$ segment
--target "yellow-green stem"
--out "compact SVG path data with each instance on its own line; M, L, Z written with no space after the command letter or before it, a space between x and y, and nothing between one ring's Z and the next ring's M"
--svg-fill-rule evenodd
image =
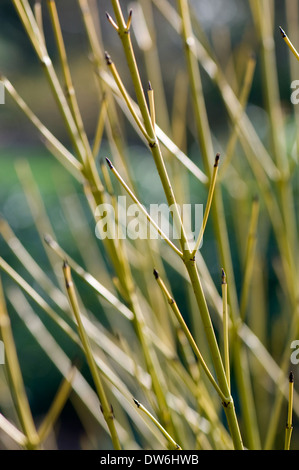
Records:
M90 343L83 324L77 298L72 279L70 268L66 261L63 266L63 271L66 285L66 289L72 310L76 320L79 334L90 370L100 401L102 412L110 433L113 445L115 450L121 450L121 447L115 425L113 409L108 400L102 382L93 354Z
M28 448L35 449L39 444L39 440L38 436L32 415L26 392L21 371L15 344L11 327L11 323L8 315L1 279L0 282L0 331L5 350L6 365L9 376L11 382L11 386L18 416L22 425L23 431L27 438L28 442Z
M293 398L294 380L294 376L292 372L291 372L289 376L289 395L288 410L288 414L286 427L285 436L285 450L290 450L291 437L293 428L292 420L293 402Z

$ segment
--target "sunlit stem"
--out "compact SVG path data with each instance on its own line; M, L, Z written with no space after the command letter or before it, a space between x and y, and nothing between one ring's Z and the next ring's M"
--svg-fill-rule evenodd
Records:
M85 354L88 365L96 388L104 418L107 424L115 450L121 450L118 436L115 425L113 409L109 403L103 385L101 377L100 377L88 337L85 330L82 319L75 289L72 279L70 267L66 261L63 263L63 272L65 280L66 289L71 307L76 320L79 334Z
M157 270L154 270L154 275L157 282L168 302L187 338L189 343L193 350L197 358L204 370L208 378L219 395L223 401L227 400L227 399L216 382L203 358L193 337L185 322L185 321L176 303L169 292L165 284L161 278Z
M215 162L210 184L207 203L204 214L203 221L195 246L193 251L192 256L196 256L195 255L199 248L202 242L203 237L206 226L210 212L211 207L215 188L218 171L220 155L216 154Z
M149 410L138 401L134 398L133 400L138 409L148 416L152 422L153 422L166 438L167 440L175 450L182 450L180 446L174 440L161 424L159 422L149 411Z
M174 251L181 257L183 256L182 252L171 242L167 236L160 228L152 218L141 203L140 202L125 182L121 176L112 164L110 160L107 157L106 160L109 167L120 183L130 196L132 199L140 209L147 219L153 226L157 231L159 234Z
M285 450L290 450L290 445L293 427L292 423L293 403L294 382L294 376L292 372L291 372L289 376L289 392L288 411L288 415L285 434Z
M230 390L230 369L229 348L229 331L228 327L229 323L228 313L227 294L227 286L226 275L223 269L222 270L222 290L223 312L223 330L224 352L224 362L225 370L229 388Z
M281 27L279 27L282 37L291 51L294 55L299 62L299 54L298 52L294 46L285 32Z

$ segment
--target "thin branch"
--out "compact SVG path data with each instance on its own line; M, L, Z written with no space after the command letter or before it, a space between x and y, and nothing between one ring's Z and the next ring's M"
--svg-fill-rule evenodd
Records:
M6 365L9 376L11 388L17 412L19 418L25 435L28 441L28 448L35 449L39 444L39 438L35 426L26 391L19 362L15 343L12 332L10 319L7 311L1 278L0 281L0 332L4 344L6 360Z
M66 260L63 265L63 272L65 280L66 289L72 310L76 320L79 334L92 377L99 397L104 418L106 422L111 435L112 442L115 450L121 450L118 435L115 426L113 409L112 408L108 401L96 363L93 354L90 343L83 324L80 311L76 293L72 279L70 268Z
M227 400L227 399L213 377L205 361L204 360L192 335L186 324L184 319L175 301L172 297L167 288L156 269L154 269L154 275L157 282L161 290L165 296L180 325L184 332L188 341L208 378L219 395L223 402Z
M227 379L229 388L230 390L230 368L229 347L229 330L228 332L229 324L228 312L227 297L227 286L226 275L223 269L222 270L222 288L223 310L223 330L224 352L224 362L226 374Z
M175 450L182 450L182 449L174 440L161 424L159 422L147 409L147 408L134 398L133 399L133 400L138 409L148 416L152 422L153 422L166 438L167 440Z
M171 242L167 236L160 228L148 213L147 211L137 198L135 195L128 186L115 168L112 164L110 160L107 158L106 159L109 167L120 183L130 196L132 199L140 209L147 219L157 231L159 234L174 251L181 257L183 257L183 253Z
M214 168L213 171L209 188L208 198L202 224L199 235L192 253L192 258L196 253L201 245L204 233L208 219L212 203L215 188L218 171L219 165L220 154L217 154L215 160Z
M287 35L283 29L279 26L279 27L282 37L291 51L294 55L299 62L299 54L295 47L292 43Z
M293 401L294 381L294 375L291 371L289 377L289 392L288 411L288 415L285 433L285 450L290 450L290 446L292 433L293 429L292 419L293 405Z

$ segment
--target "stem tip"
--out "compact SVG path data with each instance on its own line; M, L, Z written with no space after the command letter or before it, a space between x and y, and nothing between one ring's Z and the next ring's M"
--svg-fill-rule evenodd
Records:
M108 160L110 159L106 157L106 160L108 165L110 169L113 169L113 166L110 160Z
M69 261L65 260L63 262L63 269L67 269L69 266L68 262Z
M107 65L111 65L112 63L111 57L110 56L106 50L105 52L105 58Z
M137 401L134 397L133 400L135 404L138 408L140 407L140 403L138 401L138 399Z
M280 31L283 38L287 37L286 36L286 34L285 31L281 28L283 27L279 26Z

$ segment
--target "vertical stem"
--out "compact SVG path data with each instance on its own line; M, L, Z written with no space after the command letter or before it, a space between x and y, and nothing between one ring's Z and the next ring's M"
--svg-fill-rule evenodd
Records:
M204 326L206 335L210 348L216 373L221 390L227 397L227 401L223 402L223 405L234 444L235 448L239 450L243 449L243 444L235 411L233 400L229 388L227 380L216 338L208 309L204 295L195 261L193 259L184 261L191 281L198 306L200 311Z
M218 171L220 155L218 154L217 153L215 160L213 175L212 174L209 190L207 202L205 210L202 224L199 235L192 253L192 256L195 256L197 251L201 245L202 240L208 219L212 203L215 188L217 175Z
M121 450L118 435L115 426L113 409L109 403L94 359L89 340L82 322L81 315L72 279L69 265L65 262L63 266L63 271L65 279L67 293L77 324L78 330L88 364L99 398L103 415L109 429L114 448L116 450Z
M228 319L227 297L227 287L226 276L224 271L222 268L222 288L223 310L223 330L224 352L224 362L226 374L227 379L229 388L230 390L230 369L229 348L229 340L228 323L229 317Z
M294 380L294 376L292 372L291 372L289 376L289 395L288 410L288 414L286 427L285 438L285 450L290 450L290 445L292 432L293 428L292 421L293 401Z
M147 409L147 408L134 398L133 400L138 409L139 409L146 415L150 418L150 419L161 432L165 437L170 444L171 447L175 450L182 450L182 449L179 444L177 444L174 440L169 434L157 420Z
M298 19L299 21L299 7L297 3L290 0L286 0L285 4L287 24L287 30L294 44L299 44ZM297 79L298 57L294 55L291 49L289 54L290 68L290 74L292 82ZM299 111L298 106L294 106L294 115L296 122L297 128L299 128ZM299 144L299 134L297 131L295 145L294 149L298 152Z
M28 440L28 448L35 449L39 443L39 439L33 419L24 384L19 362L11 328L10 319L7 312L1 279L0 281L0 330L5 349L6 361L6 365L11 383L12 390L13 390L17 413L20 420L23 431Z
M144 126L148 136L148 143L154 159L167 200L168 204L172 211L174 222L177 232L180 236L183 251L189 250L188 242L181 219L180 213L173 190L165 165L162 155L159 143L156 137L155 132L143 89L131 41L130 32L124 19L120 5L118 0L111 0L115 15L118 28L118 33L121 40L133 83L138 104L144 122Z
M246 310L248 303L248 298L250 290L250 286L254 264L255 259L256 243L256 234L258 221L259 209L259 203L258 199L253 199L252 210L249 228L247 244L246 256L244 266L244 273L240 305L240 315L243 322L246 314Z
M72 389L73 382L77 368L73 364L69 372L64 378L47 413L40 426L38 432L39 438L41 442L44 442L54 425L71 393Z
M206 173L211 180L211 159L213 155L213 148L211 135L203 93L201 80L195 48L195 40L192 29L188 0L178 0L179 11L182 22L182 27L181 32L184 43L194 108L195 119L198 138L201 149ZM214 201L212 214L221 262L228 276L230 287L228 294L228 301L231 311L232 324L236 326L239 315L239 309L228 235L224 212L221 188L215 188ZM240 389L244 392L240 396L245 423L245 428L248 435L249 447L256 448L260 448L259 436L253 399L250 380L245 371L248 367L241 362L247 359L245 355L241 360L241 350L242 346L236 334L235 336L236 340L234 345L236 370L237 378Z
M224 402L226 397L221 390L216 382L204 360L190 331L187 326L181 313L175 301L171 296L166 286L156 270L154 270L154 275L157 282L165 296L166 296L167 300L171 307L193 351L199 361L205 372L208 378L219 395Z
M75 122L82 141L84 145L88 158L91 158L91 152L90 145L88 141L79 107L76 96L75 90L73 85L70 71L64 42L59 19L57 11L56 6L55 0L47 0L50 15L59 56L63 74L65 85L67 97L72 115Z
M115 15L118 28L118 33L121 39L134 86L137 99L141 114L143 118L146 131L150 139L149 144L158 171L168 204L173 208L174 222L181 235L180 240L181 245L184 256L184 260L193 288L199 309L202 316L205 329L210 348L219 385L224 395L227 396L227 401L223 402L224 408L228 421L235 447L238 449L243 449L242 440L231 395L230 395L221 357L213 327L200 281L199 276L194 257L191 257L191 252L188 245L187 239L180 216L175 197L168 175L158 142L155 135L150 115L145 98L129 34L118 0L111 0Z
M277 72L278 71L275 54L275 45L273 35L273 29L271 23L270 5L269 0L255 0L257 20L258 27L261 43L261 52L264 83L264 92L266 107L269 116L272 144L272 149L278 168L281 173L281 177L276 183L283 222L283 227L286 234L285 243L285 248L290 271L293 279L296 279L296 269L294 263L294 258L297 259L297 246L296 239L297 235L294 209L294 203L291 190L289 166L287 156L283 122L280 105L279 90ZM297 284L293 284L294 296L294 301L298 294Z

